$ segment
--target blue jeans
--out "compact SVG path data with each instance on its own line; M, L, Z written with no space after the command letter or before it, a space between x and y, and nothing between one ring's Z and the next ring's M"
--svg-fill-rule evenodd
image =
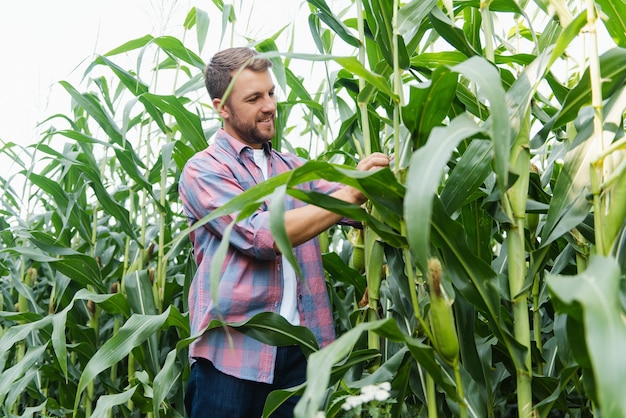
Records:
M271 391L279 389L286 389L303 383L306 379L306 359L298 345L288 347L278 347L275 369L274 384L269 384L239 379L221 372L216 369L211 362L205 359L197 359L192 367L185 395L185 405L187 413L190 418L203 418L207 417L222 418L254 418L261 417L266 399ZM293 410L300 397L292 396L273 413L271 417L293 417Z

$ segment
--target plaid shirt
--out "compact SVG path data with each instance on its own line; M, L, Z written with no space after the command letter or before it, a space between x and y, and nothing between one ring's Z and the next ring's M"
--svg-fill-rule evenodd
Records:
M274 251L274 240L269 225L269 215L266 202L250 217L236 224L230 235L230 245L225 259L218 291L218 305L213 304L210 286L210 267L226 227L232 222L235 214L218 218L193 231L190 235L198 268L189 291L189 307L192 336L200 333L220 313L227 322L243 321L261 312L279 312L282 295L281 255ZM220 129L213 144L190 159L182 171L179 188L184 210L190 225L226 203L244 191L263 181L263 174L254 161L252 149ZM267 345L229 328L233 345L223 327L205 333L190 346L190 358L205 358L211 361L218 370L238 378L267 383L273 383L276 347ZM321 348L334 340L334 326L326 286L318 240L315 238L293 249L307 283L304 287L298 279L298 307L301 325L308 327L315 335ZM268 177L302 166L303 160L291 154L277 152L268 147ZM313 181L297 187L329 194L341 185L324 181ZM285 210L301 207L305 203L286 196Z

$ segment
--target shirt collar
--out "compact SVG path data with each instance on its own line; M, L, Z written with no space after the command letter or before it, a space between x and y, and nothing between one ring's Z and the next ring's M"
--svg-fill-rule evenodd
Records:
M222 128L217 131L216 142L224 142L228 144L233 150L237 155L241 155L243 151L252 148L233 137L229 134ZM265 154L269 157L272 151L272 145L271 141L269 141L263 144L262 143L262 148L265 152Z

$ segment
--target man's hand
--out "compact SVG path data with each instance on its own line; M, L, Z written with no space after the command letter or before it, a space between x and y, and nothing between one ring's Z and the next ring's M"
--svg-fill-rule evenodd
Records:
M295 246L307 241L338 222L343 218L340 215L314 205L306 205L306 206L290 210L285 212L285 222L287 234L293 246ZM360 171L366 171L377 170L389 166L390 162L390 157L381 153L374 153L361 160L356 167ZM360 205L366 201L367 197L359 190L349 186L341 188L330 195L335 198L346 202ZM278 252L277 246L275 245L276 252Z
M357 166L357 170L362 171L368 171L377 170L386 167L390 165L391 158L383 153L377 152L366 157L359 162ZM351 199L348 199L348 201L352 201L353 203L360 204L364 203L367 199L359 190L351 187L346 187L347 191L348 191L353 195Z

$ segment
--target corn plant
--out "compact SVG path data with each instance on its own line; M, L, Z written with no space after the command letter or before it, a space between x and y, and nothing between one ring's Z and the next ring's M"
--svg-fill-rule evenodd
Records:
M320 237L338 337L331 345L320 350L310 332L269 313L230 326L272 345L300 344L310 361L305 385L269 395L264 416L268 416L286 397L300 395L296 416L474 416L624 416L626 408L619 381L625 372L619 351L626 342L623 295L626 194L624 115L626 107L626 11L623 3L600 0L583 2L443 1L308 0L310 34L318 51L299 51L297 39L289 38L285 50L277 47L285 32L247 43L272 59L275 78L282 92L274 147L298 152L311 162L257 186L189 228L181 214L176 179L188 157L205 148L219 122L202 93L203 46L209 35L209 14L195 7L188 12L184 37L146 35L96 57L86 71L84 87L60 81L72 101L71 113L50 116L40 142L22 149L6 140L1 151L21 167L20 173L2 179L0 314L0 408L5 416L185 416L182 400L188 368L186 348L196 336L190 335L185 296L195 268L187 235L212 217L238 211L250 213L264 199L279 201L285 193L361 222L362 230L338 225ZM299 183L319 177L360 188L370 199L361 208L298 190ZM377 150L394 156L392 168L363 174L352 169L358 158ZM221 14L220 44L237 23L234 6L215 1L212 12ZM372 387L387 387L388 397L350 410L353 399ZM283 254L292 250L283 230L274 223L274 235ZM297 70L304 63L321 70L314 84ZM136 66L126 69L119 57L136 55ZM281 205L272 205L272 218L281 220ZM24 180L23 190L14 189L16 176ZM296 137L303 132L311 140L305 145ZM576 56L580 42L585 42L584 56ZM599 49L598 35L609 34ZM208 328L225 326L217 320Z

